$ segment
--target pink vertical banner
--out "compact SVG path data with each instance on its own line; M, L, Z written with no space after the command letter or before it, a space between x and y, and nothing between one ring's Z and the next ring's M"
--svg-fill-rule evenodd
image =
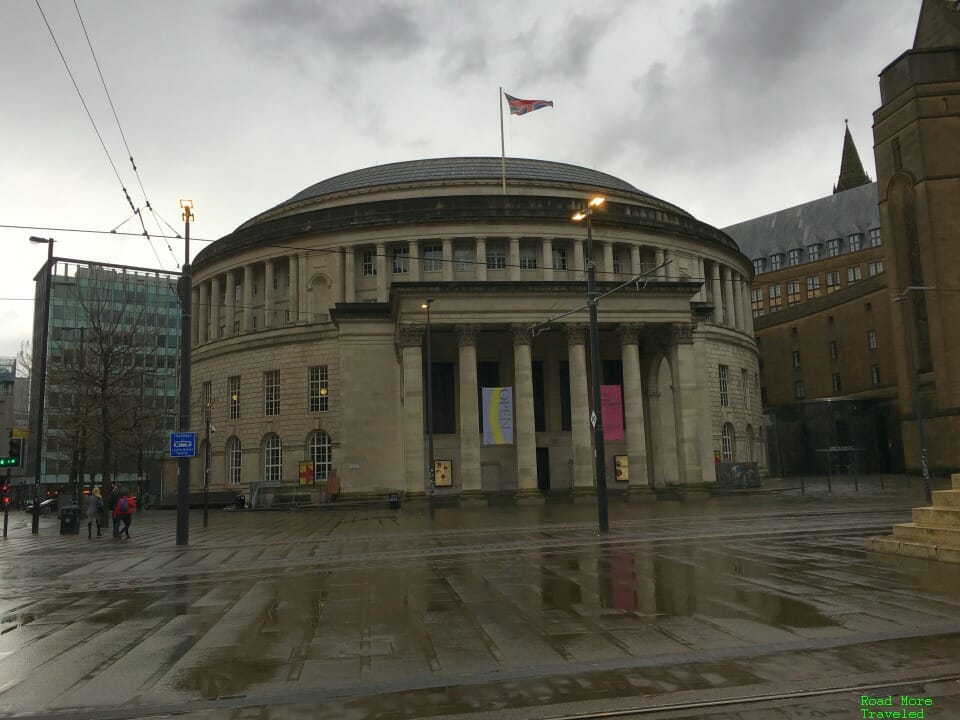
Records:
M601 385L601 406L604 437L605 441L623 441L625 437L623 422L623 412L620 385Z

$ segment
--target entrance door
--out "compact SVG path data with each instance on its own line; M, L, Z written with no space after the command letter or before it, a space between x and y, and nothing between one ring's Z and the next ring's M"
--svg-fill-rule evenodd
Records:
M549 457L549 448L545 447L536 447L537 477L538 489L542 491L550 491Z

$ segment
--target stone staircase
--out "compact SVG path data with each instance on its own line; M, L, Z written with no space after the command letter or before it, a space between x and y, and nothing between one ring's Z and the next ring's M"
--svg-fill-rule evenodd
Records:
M904 556L956 563L960 563L960 474L951 475L951 490L932 491L933 506L913 509L913 522L893 526L893 536L867 538L865 542L867 551L897 554Z

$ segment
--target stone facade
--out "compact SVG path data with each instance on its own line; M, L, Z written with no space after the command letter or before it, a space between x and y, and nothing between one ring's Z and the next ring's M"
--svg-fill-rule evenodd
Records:
M499 158L462 158L396 164L359 171L322 182L248 222L200 253L194 265L193 380L195 414L211 398L211 488L298 485L298 463L316 459L320 487L334 469L345 494L424 493L428 488L425 342L429 302L435 458L452 471L437 480L437 494L570 491L594 485L585 299L586 231L569 217L598 192L608 200L593 218L593 255L600 294L640 275L640 280L606 296L599 302L599 342L602 384L622 386L625 436L605 443L608 484L625 489L712 482L726 422L735 429L734 460L764 459L756 379L759 370L749 307L750 263L727 235L613 177L582 168L538 161L508 160L509 195L501 194ZM493 386L514 388L514 443L484 446L480 424L479 389ZM730 367L728 405L720 404L719 364ZM751 380L746 401L739 395L742 371ZM613 481L617 465L629 468L629 480ZM194 478L203 478L200 458Z

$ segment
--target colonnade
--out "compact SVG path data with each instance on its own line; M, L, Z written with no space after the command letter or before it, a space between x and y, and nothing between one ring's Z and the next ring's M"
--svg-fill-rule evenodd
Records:
M428 240L346 246L327 254L323 273L330 284L329 302L357 302L359 298L387 302L390 281L475 281L494 280L525 281L582 280L586 269L585 240L493 236L463 239L450 237ZM244 333L290 324L315 322L328 319L324 308L319 316L312 314L311 281L306 251L246 264L194 283L192 333L194 345ZM731 265L698 256L680 255L671 248L595 240L595 261L599 280L624 280L655 268L653 280L690 280L704 283L691 300L713 305L713 323L753 335L749 278ZM487 252L502 252L504 260L501 268L487 262ZM424 257L425 251L439 247L438 256ZM398 252L399 265L395 265L394 252Z

